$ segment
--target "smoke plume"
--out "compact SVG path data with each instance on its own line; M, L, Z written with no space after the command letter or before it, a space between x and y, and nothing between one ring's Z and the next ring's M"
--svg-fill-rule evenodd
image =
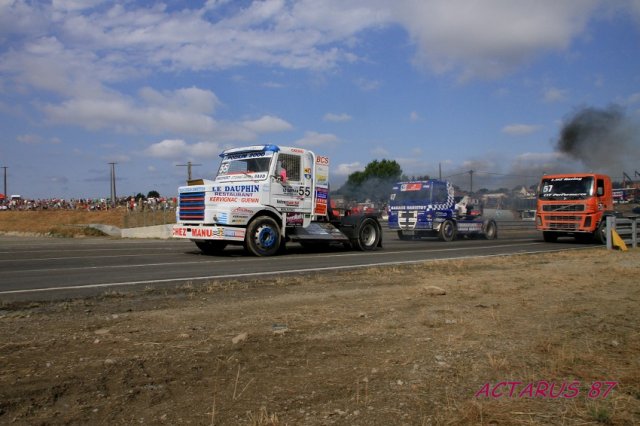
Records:
M622 108L617 106L612 106L606 109L590 108L584 108L573 113L565 122L556 145L556 150L580 161L586 166L595 171L604 171L617 175L626 168L630 170L640 168L640 124L627 116Z

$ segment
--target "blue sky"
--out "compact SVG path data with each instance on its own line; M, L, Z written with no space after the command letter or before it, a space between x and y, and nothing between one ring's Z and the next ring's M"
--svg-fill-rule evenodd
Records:
M222 149L250 144L273 143L308 148L330 157L333 188L374 159L398 160L405 174L438 176L438 170L468 190L468 170L474 170L474 188L534 184L542 172L599 170L618 178L640 168L640 0L393 0L147 1L55 0L51 2L0 0L0 166L7 166L8 192L31 198L110 196L110 162L116 162L118 196L153 190L172 197L186 178L186 161L202 164L193 168L194 177L213 177ZM612 153L602 163L558 151L556 146L562 126L583 108L606 110L614 105L622 114L626 132L605 148Z

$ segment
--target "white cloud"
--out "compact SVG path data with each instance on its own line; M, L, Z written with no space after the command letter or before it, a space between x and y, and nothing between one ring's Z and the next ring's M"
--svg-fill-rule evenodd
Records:
M189 154L195 157L200 158L215 158L220 154L221 150L220 146L216 143L210 142L198 142L188 147Z
M151 145L144 151L146 155L153 157L165 159L182 160L192 158L216 158L222 150L219 144L211 142L199 142L191 145L181 139L166 139L162 141Z
M63 11L75 11L93 8L98 5L105 2L107 0L52 0L52 5L54 10Z
M556 88L547 88L544 93L544 101L548 103L552 103L565 101L567 99L568 91Z
M639 103L640 103L640 92L636 93L634 93L629 96L628 97L625 103L627 104L625 105L633 105Z
M364 78L360 78L355 81L356 86L360 88L360 90L365 91L363 92L368 92L377 90L381 85L381 82L377 80L366 79Z
M281 132L290 130L294 127L291 124L281 118L268 115L266 115L256 120L250 121L244 121L243 126L255 133L266 133Z
M18 135L17 139L20 143L32 145L39 144L43 143L42 142L42 137L38 135L30 134L23 134L25 135Z
M360 60L357 39L362 31L400 24L405 29L416 46L415 63L436 73L455 72L463 79L500 76L530 61L543 52L564 50L583 32L594 9L603 3L599 0L541 0L537 1L487 0L476 2L441 0L407 0L400 2L381 0L307 0L289 1L279 0L252 2L246 7L232 7L230 2L209 2L200 8L171 9L162 4L143 6L133 1L114 5L103 1L63 0L50 5L44 3L2 2L0 8L0 33L40 34L59 43L57 55L38 58L38 53L19 47L4 56L12 63L19 56L25 67L33 68L37 62L54 64L53 73L68 81L71 73L78 77L83 74L71 70L79 61L92 73L86 74L104 81L159 67L169 72L183 70L195 71L223 69L252 64L295 69L328 70L341 64ZM379 87L380 81L362 78L356 82L362 90L370 91ZM636 0L627 4L631 11L640 9ZM226 13L208 13L214 9L223 7ZM32 85L38 82L27 73L26 77Z
M130 99L117 96L104 96L106 97L82 98L76 98L66 101L59 105L45 105L42 109L50 122L73 124L94 130L105 128L110 128L120 132L128 132L132 133L141 132L157 133L168 132L183 134L209 134L215 131L216 125L214 119L204 114L192 113L187 110L165 109L147 105L137 105Z
M527 62L543 51L566 49L574 37L583 31L591 13L598 4L598 0L568 0L560 2L553 0L542 0L534 2L505 0L487 0L480 2L465 2L445 0L410 0L405 2L395 3L393 10L395 19L408 30L417 47L416 62L438 73L458 71L462 79L482 77L489 78L500 76Z
M115 154L104 157L104 160L108 162L123 163L129 162L131 161L131 157L127 155L123 154Z
M215 109L220 103L215 93L194 87L161 92L149 87L146 87L140 90L140 98L148 103L148 105L159 108L170 110L188 111L193 113L208 114L213 113Z
M513 136L519 136L528 135L534 133L539 130L540 126L535 125L523 124L511 124L503 127L501 132Z
M280 89L285 87L285 85L284 84L272 81L269 81L264 83L263 82L262 86L267 88Z
M323 119L324 121L333 122L347 122L352 120L351 116L345 113L340 114L328 113L324 115Z
M153 157L168 159L178 158L184 155L188 151L188 147L187 143L183 140L179 139L175 139L171 140L164 140L158 143L153 144L144 151L149 155Z
M305 133L304 137L296 141L295 144L302 147L312 147L325 146L329 144L339 143L339 138L332 134L322 134L317 132L309 131Z
M354 162L350 163L345 163L339 164L335 167L332 168L332 173L339 176L347 176L354 172L362 169L362 166L360 162Z
M410 118L409 116L410 121L416 122L417 121L421 121L421 117L420 116L416 111L412 111L410 114Z
M39 135L33 134L24 134L16 136L16 140L21 143L30 145L49 144L56 145L61 143L61 140L57 137L51 137L46 139Z
M371 154L375 157L384 157L389 156L389 151L386 149L380 146L378 146L371 151Z

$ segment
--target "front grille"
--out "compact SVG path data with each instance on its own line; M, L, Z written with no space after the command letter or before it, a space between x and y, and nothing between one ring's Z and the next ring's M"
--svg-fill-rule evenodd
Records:
M415 225L417 221L417 212L413 211L400 211L398 214L398 225L403 229L411 229L415 228Z
M583 219L582 218L581 216L559 215L551 215L547 216L547 221L568 221L572 222L576 221L579 222Z
M179 197L179 218L181 221L196 220L204 220L204 192L195 192L191 193L181 193Z
M580 229L585 217L580 215L569 215L559 214L558 210L553 212L557 214L546 215L542 215L542 218L545 224L546 224L545 229L551 230L566 231L575 231Z
M544 204L542 210L545 211L563 211L572 212L585 211L585 204Z
M551 230L560 230L573 231L579 229L579 224L577 223L561 222L550 222L548 228Z

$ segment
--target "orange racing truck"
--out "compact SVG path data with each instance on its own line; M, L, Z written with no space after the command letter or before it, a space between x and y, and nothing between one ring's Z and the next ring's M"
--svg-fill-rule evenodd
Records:
M567 236L572 236L579 241L585 241L594 240L601 243L606 243L606 217L610 215L616 215L613 209L613 196L611 179L607 175L591 173L581 173L577 174L563 174L543 175L538 191L536 214L536 229L542 231L544 240L548 242L556 242L558 237Z

